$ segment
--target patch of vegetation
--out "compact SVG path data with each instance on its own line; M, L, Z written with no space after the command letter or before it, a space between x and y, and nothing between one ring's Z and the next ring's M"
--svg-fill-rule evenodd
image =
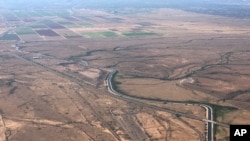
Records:
M123 77L122 74L121 74L117 72L114 74L114 76L111 80L112 85L114 90L118 92L119 93L126 95L128 94L124 91L120 89L118 85L122 83L117 80L122 77Z
M83 35L91 38L97 38L110 37L114 37L119 36L114 32L106 31L108 32L86 32L82 33Z
M117 71L114 75L114 76L111 80L112 85L115 90L116 90L118 85L122 83L118 81L119 77L121 77L120 73L119 75Z
M0 35L0 40L20 40L20 38L15 34L5 34L1 36Z
M89 23L83 23L79 25L82 25L80 26L87 27L94 27L94 25Z
M33 28L25 27L24 28L20 28L16 29L16 33L20 35L31 34L37 34L31 29Z
M211 106L213 109L213 115L215 120L218 121L223 121L225 114L232 112L238 109L235 107L225 106L217 105L209 103L194 101L184 101L182 102L197 104L203 104Z
M108 32L102 32L103 36L108 37L114 37L118 36L115 32L111 32L107 31Z
M229 139L229 137L226 130L229 130L227 129L226 129L217 125L214 125L215 129L214 132L215 130L216 136L215 137L217 141L228 141ZM217 136L220 137L224 137L222 138L218 139Z
M157 35L157 33L151 32L145 32L141 31L139 32L127 32L121 33L124 35L129 37L138 36L148 36Z
M99 32L83 32L85 33L81 33L84 35L91 38L100 38L104 36Z
M226 114L234 111L238 109L234 107L225 106L213 105L210 107L212 107L214 112L214 116L217 122L218 121L223 121L224 117Z

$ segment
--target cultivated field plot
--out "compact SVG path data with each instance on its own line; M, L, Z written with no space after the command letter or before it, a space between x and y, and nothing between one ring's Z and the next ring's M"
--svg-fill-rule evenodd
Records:
M75 25L74 21L68 20L62 17L59 17L52 20L62 25L68 27L66 26L70 26L73 25L71 26Z
M86 37L91 38L95 38L110 37L117 37L118 35L114 32L108 31L104 31L106 32L84 32L81 34L85 36Z
M49 27L53 29L61 29L66 28L61 25L53 21L49 20L46 20L41 22L43 23Z
M17 17L13 14L9 12L5 12L3 13L2 14L3 18L8 22L14 22L21 21L17 18L19 17Z
M15 31L20 38L24 41L40 41L43 39L30 27L19 27L21 28L17 28Z
M39 29L41 30L36 30L37 33L41 36L59 36L57 33L50 29Z
M5 34L5 33L1 35L0 36L0 40L20 40L20 38L15 34L7 34L9 33Z
M31 34L27 35L19 35L20 38L24 41L41 41L44 39L42 37L37 34Z
M17 34L21 35L32 34L37 34L32 30L33 29L28 27L24 27L22 28L18 28L15 30Z
M137 32L125 32L122 34L129 37L138 36L145 36L156 35L156 33L152 32L141 32L135 31Z
M62 36L66 37L67 38L78 38L82 37L82 36L70 30L65 28L66 29L56 29L52 30L54 31Z
M78 18L70 16L62 16L62 18L66 19L68 21L72 21L72 22L76 21L80 21Z
M40 28L47 28L49 27L44 24L40 22L35 23L37 22L33 23L29 26L35 29Z

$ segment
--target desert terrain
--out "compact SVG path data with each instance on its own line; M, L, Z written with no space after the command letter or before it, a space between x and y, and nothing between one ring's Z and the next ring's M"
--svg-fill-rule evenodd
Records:
M229 137L229 124L250 124L250 117L250 70L250 41L250 19L243 19L197 13L167 8L147 9L120 9L124 12L117 13L113 11L80 8L78 9L61 9L25 10L19 9L15 10L1 9L0 40L0 141L100 141L202 141L207 140L207 114L206 109L200 105L210 105L213 109L213 120L222 124L214 124L213 135L213 140L220 141L227 141ZM108 90L106 80L109 73L116 70L112 83L116 91L133 99L112 94Z

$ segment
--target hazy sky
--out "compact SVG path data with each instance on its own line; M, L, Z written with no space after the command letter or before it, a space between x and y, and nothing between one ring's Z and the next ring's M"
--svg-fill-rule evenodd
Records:
M181 5L189 4L204 3L202 4L213 3L232 4L232 3L236 4L243 3L249 3L250 0L0 0L0 2L4 2L10 4L24 4L22 3L31 4L48 4L61 3L73 4L92 5L96 5L100 6L105 5L114 5L114 4L118 5L122 5L126 6L128 5L132 6L141 5L156 5L175 4L183 4Z
M213 8L214 5L249 5L250 1L250 0L0 0L0 7L2 4L2 6L10 8L18 8L20 9L25 8L29 8L33 7L34 8L53 7L57 6L58 7L62 6L64 7L68 7L89 8L118 8L122 7L149 8L159 8L166 7L179 8L200 7Z

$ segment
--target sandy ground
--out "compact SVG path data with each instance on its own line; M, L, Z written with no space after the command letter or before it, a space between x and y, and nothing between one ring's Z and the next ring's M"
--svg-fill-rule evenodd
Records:
M0 34L4 33L5 31L6 33L6 29L2 28L0 28Z
M147 134L150 136L150 140L171 140L175 141L188 140L199 140L197 136L194 132L190 131L189 127L177 119L173 118L170 114L163 113L159 113L159 117L151 115L144 113L139 113L141 114L137 114L137 118L140 123Z
M178 86L179 85L175 85L179 82L167 82L159 80L149 79L122 79L120 86L119 84L119 89L123 90L121 91L125 91L130 95L132 95L142 97L146 97L158 99L174 100L179 101L192 100L196 100L201 101L206 99L208 97L203 93L195 93L191 91Z
M0 117L0 141L5 141L6 137L5 138L6 129L5 120L4 122L1 114Z
M96 69L89 69L83 72L80 72L80 74L81 74L92 79L97 79L98 78L100 74L100 70Z

